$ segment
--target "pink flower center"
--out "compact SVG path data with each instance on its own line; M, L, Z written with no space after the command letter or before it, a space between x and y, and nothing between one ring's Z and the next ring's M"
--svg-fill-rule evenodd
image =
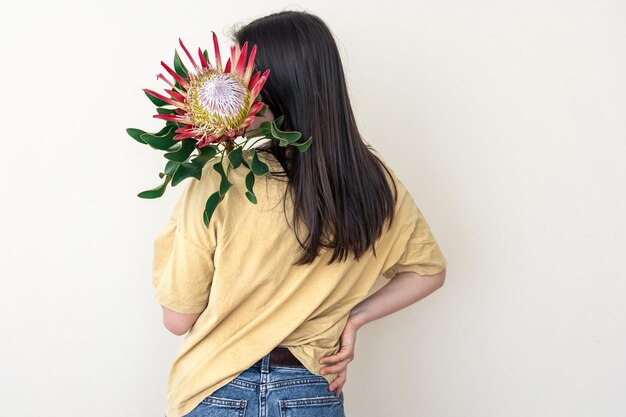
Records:
M232 117L236 116L244 107L247 91L242 83L227 74L217 74L205 81L200 89L198 97L199 101L208 111Z

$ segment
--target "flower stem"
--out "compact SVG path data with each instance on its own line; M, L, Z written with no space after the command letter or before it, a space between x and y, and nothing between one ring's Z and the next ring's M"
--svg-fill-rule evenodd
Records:
M229 153L234 148L234 144L232 139L229 139L225 141L225 147L226 153Z

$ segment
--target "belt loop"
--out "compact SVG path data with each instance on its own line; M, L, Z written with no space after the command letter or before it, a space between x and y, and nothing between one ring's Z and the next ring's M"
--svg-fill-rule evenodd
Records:
M267 353L269 354L264 355L261 362L261 372L268 373L269 373L269 367L270 357L270 353Z

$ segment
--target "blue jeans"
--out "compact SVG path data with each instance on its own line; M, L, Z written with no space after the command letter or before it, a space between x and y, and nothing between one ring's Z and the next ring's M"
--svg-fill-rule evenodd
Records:
M269 366L269 353L255 364L244 371L229 383L221 387L208 396L195 408L184 417L345 417L343 392L337 397L334 392L328 390L329 384L323 376L314 374L304 367Z

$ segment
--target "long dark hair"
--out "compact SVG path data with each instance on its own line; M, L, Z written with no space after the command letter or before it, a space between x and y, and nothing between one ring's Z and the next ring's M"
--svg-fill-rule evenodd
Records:
M340 55L331 31L319 17L306 12L287 10L264 16L240 27L233 27L231 38L241 45L248 41L248 52L255 43L258 47L255 62L257 70L270 69L270 75L261 92L261 97L275 116L284 115L282 130L296 130L302 133L301 142L312 136L312 143L308 150L302 153L290 146L281 148L275 140L266 148L280 163L288 180L294 209L293 216L296 225L303 221L309 232L304 242L295 236L305 252L296 264L310 263L317 257L320 246L334 249L329 264L338 258L343 261L351 250L357 261L371 246L376 257L375 243L380 236L386 219L393 220L398 191L394 182L394 196L382 168L389 171L376 155L369 150L374 148L363 141L358 129L350 102Z

